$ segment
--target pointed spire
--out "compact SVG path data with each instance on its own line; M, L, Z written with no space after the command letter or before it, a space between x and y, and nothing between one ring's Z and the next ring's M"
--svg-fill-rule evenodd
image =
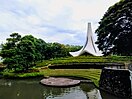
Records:
M78 51L74 52L69 52L73 57L78 56L86 52L94 56L102 56L102 54L101 53L95 45L95 43L93 39L93 35L91 25L91 23L88 23L87 34L85 45L82 47L83 48Z

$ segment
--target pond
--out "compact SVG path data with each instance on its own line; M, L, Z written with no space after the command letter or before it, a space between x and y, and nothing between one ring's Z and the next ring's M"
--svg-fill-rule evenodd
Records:
M16 80L8 79L0 79L0 99L119 99L115 97L104 92L100 92L98 89L97 90L93 84L83 83L80 84L80 85L73 87L64 88L50 87L42 85L38 82L42 79L38 78L33 78L35 79L27 79L19 80L21 79Z

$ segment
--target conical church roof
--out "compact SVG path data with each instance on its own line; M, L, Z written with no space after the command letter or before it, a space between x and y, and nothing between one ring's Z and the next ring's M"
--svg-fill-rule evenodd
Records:
M83 48L78 51L74 52L69 52L73 57L82 55L84 52L85 54L85 52L90 54L94 56L100 56L104 55L102 54L101 53L95 44L95 42L93 38L92 28L91 27L91 23L88 23L87 34L86 41L83 47L81 47Z

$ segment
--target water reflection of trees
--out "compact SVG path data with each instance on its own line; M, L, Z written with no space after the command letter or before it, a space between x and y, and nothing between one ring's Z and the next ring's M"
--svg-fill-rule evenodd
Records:
M39 84L39 80L32 79L30 80L14 80L0 79L0 95L1 99L9 99L10 96L10 99L50 99L48 98L53 99L55 97L61 97L69 95L68 97L71 96L73 97L73 99L75 98L75 94L77 98L78 96L83 97L83 99L89 99L89 95L91 95L90 91L91 92L95 92L92 90L95 89L95 86L92 84L83 83L78 86L66 88L64 88L50 87Z
M58 96L63 96L64 93L69 93L71 89L72 88L63 88L51 87L43 86L43 99L47 99L45 98L48 97L52 98Z
M67 88L63 88L49 87L41 85L37 79L37 81L33 80L10 80L2 79L4 80L0 80L0 97L2 97L2 99L8 99L10 96L10 99L47 99L45 98L50 97L63 96L64 93L68 93L67 94L72 90L74 90L75 87Z
M41 91L40 87L38 85L40 84L36 84L39 82L33 82L29 80L25 81L27 80L23 81L25 80L8 80L4 79L6 80L0 80L0 97L3 99L10 99L8 98L13 99L36 99L34 98L42 99L42 93L40 93Z
M83 84L80 84L80 87L83 91L88 92L89 92L95 88L95 86L94 85L89 83L90 84L85 83L81 83Z
M81 90L85 93L85 94L87 98L88 99L89 99L89 95L88 92L91 92L94 88L95 90L95 86L94 85L89 83L90 84L83 83L81 84L80 85Z

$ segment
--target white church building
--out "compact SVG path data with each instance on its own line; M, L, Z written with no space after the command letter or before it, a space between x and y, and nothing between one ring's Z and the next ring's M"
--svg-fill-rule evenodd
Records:
M74 57L79 56L85 53L88 53L94 56L102 56L104 55L100 52L102 51L99 51L99 50L95 44L95 42L93 38L92 28L91 27L91 23L88 23L87 34L86 41L84 45L79 51L73 52L68 52Z

